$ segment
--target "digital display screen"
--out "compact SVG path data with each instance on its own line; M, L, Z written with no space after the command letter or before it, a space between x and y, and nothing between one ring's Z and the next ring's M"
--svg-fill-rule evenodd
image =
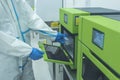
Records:
M68 17L67 14L64 14L64 21L67 25L68 21Z
M44 44L44 46L48 59L58 60L62 61L69 62L69 58L67 57L66 56L63 50L63 49L60 48L60 47L46 44Z
M104 33L96 29L93 29L93 33L92 42L97 46L102 49L103 49L104 45Z

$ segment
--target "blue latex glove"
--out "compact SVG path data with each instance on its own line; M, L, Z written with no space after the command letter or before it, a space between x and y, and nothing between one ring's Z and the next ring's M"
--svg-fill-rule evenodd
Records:
M35 48L32 48L32 51L30 55L28 56L33 60L37 60L43 57L44 52L41 51Z
M61 42L59 43L63 44L65 43L65 39L66 35L58 32L55 40L57 42Z

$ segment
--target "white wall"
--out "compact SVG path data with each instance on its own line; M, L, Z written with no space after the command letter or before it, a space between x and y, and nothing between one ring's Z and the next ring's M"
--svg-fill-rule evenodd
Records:
M67 8L80 7L85 7L86 2L85 1L87 0L64 0L64 7Z
M75 2L74 5L74 7L86 7L86 0L78 0L73 1ZM87 0L88 1L90 0Z
M63 3L65 8L69 8L73 7L73 5L74 1L72 0L63 0Z
M64 0L68 3L65 3L66 7L101 7L113 9L120 10L120 0Z
M59 19L59 8L61 8L62 6L62 1L63 1L64 5L63 3L63 7L68 8L77 7L102 7L107 8L120 10L120 0L38 0L34 0L37 2L35 3L36 7L35 5L36 9L35 10L38 15L45 21L58 21Z
M35 6L35 10L38 15L45 21L58 21L59 19L59 8L63 7L62 6L62 0L36 0Z
M90 5L93 6L103 7L108 8L120 10L120 0L91 0Z
M80 7L82 5L82 7L101 7L113 9L120 10L120 0L81 0L79 1L85 1L85 3L83 2L84 4L81 4L80 2Z

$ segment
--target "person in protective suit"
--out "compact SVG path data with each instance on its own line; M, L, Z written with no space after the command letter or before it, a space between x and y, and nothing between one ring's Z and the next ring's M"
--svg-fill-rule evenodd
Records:
M51 28L47 26L41 18L37 15L35 13L32 9L26 2L25 0L0 0L0 80L34 80L34 76L32 70L31 59L33 60L37 60L41 58L43 55L43 51L39 50L41 49L33 48L29 45L30 41L30 34L29 34L31 30L33 31L37 31L41 33L53 35L51 36L48 35L49 38L55 41L62 43L64 43L64 39L65 35L52 30ZM26 44L27 43L29 44Z

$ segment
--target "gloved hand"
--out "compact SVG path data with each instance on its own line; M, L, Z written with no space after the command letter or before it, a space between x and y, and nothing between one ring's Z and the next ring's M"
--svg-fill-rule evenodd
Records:
M61 42L59 43L63 44L65 43L65 39L66 35L58 32L55 40L57 42Z
M37 60L43 57L44 52L41 51L36 48L32 48L32 51L30 55L28 56L33 60Z

